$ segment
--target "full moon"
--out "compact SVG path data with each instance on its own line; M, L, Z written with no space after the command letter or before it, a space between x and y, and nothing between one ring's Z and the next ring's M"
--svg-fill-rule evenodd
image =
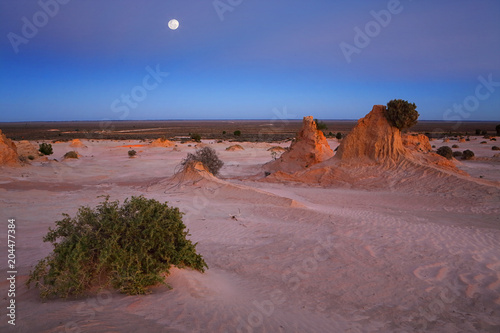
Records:
M173 19L168 22L168 27L172 30L176 30L179 26L179 22L175 19Z

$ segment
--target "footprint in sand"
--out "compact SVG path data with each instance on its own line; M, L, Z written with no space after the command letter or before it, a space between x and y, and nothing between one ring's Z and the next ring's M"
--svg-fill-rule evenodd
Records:
M419 267L413 272L416 277L427 282L431 283L444 280L449 272L449 269L446 263L434 263L436 264L427 265Z

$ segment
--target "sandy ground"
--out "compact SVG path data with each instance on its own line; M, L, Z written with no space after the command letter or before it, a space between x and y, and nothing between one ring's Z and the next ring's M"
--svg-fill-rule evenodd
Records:
M483 201L480 193L471 193L468 199L450 194L403 191L394 188L373 190L326 188L302 184L269 183L256 180L261 165L271 160L271 153L267 149L278 144L258 143L242 143L243 151L224 151L231 143L205 142L216 149L225 165L221 171L222 182L201 181L179 182L169 180L182 158L195 147L180 143L177 148L134 147L138 157L128 158L126 145L143 144L137 141L83 141L87 148L76 149L82 156L79 160L63 161L62 156L71 149L68 142L53 144L55 162L33 162L31 166L0 169L0 218L4 227L1 250L7 258L6 223L8 218L15 218L17 226L16 241L17 286L16 291L16 327L8 325L6 315L8 281L0 281L2 317L0 331L5 332L425 332L500 332L500 199ZM155 287L152 294L143 296L126 296L111 290L82 298L41 302L36 289L27 289L24 284L31 268L52 250L49 244L43 243L42 238L62 213L74 214L81 205L95 206L104 194L121 201L127 197L141 194L179 207L185 212L184 221L210 269L203 274L195 271L174 269L166 280L173 288ZM456 161L458 166L475 177L500 182L500 159L490 159L496 152L490 149L496 142L480 143L481 137L464 143L431 141L436 146L459 144L459 150L472 149L478 158L473 161ZM0 260L0 270L6 275L8 261ZM339 144L335 140L328 140L333 149Z

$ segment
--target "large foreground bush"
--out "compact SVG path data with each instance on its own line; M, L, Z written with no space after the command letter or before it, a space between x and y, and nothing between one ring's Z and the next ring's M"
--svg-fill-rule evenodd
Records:
M389 122L398 129L403 130L411 127L415 125L419 116L419 114L416 109L416 105L405 100L400 99L396 99L388 102L386 110L385 115Z
M49 228L49 233L43 238L44 242L51 242L54 248L51 254L37 263L27 282L28 287L33 281L39 289L42 299L52 295L63 297L82 294L94 287L113 287L124 293L131 294L143 294L148 292L148 287L160 283L164 283L164 273L168 274L171 265L179 267L189 267L203 272L207 266L201 255L196 253L195 244L186 239L188 232L182 220L182 213L176 208L141 196L128 199L120 207L118 201L110 201L108 197L94 209L81 206L75 218L63 213L64 219L56 222L56 229Z
M216 152L213 148L209 147L202 147L204 148L197 149L194 154L192 153L188 153L187 157L182 161L181 165L186 166L190 162L194 161L197 162L201 162L213 175L217 175L219 171L222 167L224 163L220 160Z

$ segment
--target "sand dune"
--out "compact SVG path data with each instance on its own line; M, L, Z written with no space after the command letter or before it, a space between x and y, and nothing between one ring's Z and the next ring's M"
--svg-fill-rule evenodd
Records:
M341 165L335 158L301 171L308 179L297 177L300 173L264 175L262 166L272 159L268 150L272 144L241 143L245 150L226 152L228 143L210 144L226 163L217 179L199 165L180 173L177 167L186 154L195 150L186 144L178 144L178 151L143 146L135 159L128 159L127 146L141 143L137 141L87 143L80 159L70 162L36 162L24 167L2 167L0 183L1 220L13 217L17 219L18 319L15 332L40 332L314 332L498 332L500 325L500 187L496 181L499 162L488 161L491 179L480 179L437 165L429 166L416 157L390 164ZM104 194L118 200L141 194L181 208L191 238L209 265L206 273L176 269L165 279L174 289L156 285L149 296L126 296L109 289L77 299L40 301L37 290L26 288L23 283L34 264L52 249L41 239L63 212L74 214L80 205L95 206ZM473 140L460 144L476 151L478 156L488 157L491 149ZM55 143L53 158L61 158L68 149L68 143ZM452 162L461 168L473 168L482 161ZM0 323L0 331L12 330L3 319ZM0 268L6 272L6 262L1 262ZM8 284L4 280L0 285L4 291Z

